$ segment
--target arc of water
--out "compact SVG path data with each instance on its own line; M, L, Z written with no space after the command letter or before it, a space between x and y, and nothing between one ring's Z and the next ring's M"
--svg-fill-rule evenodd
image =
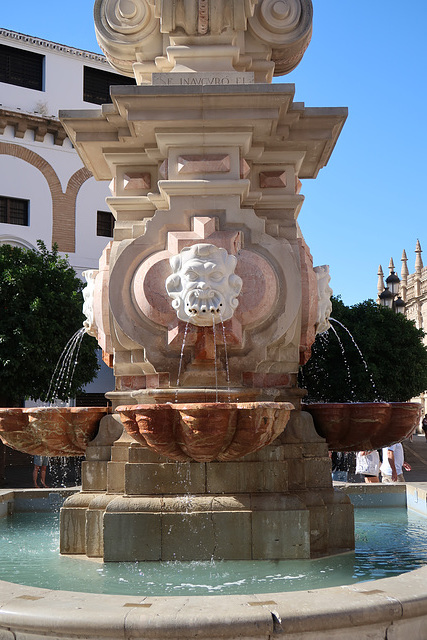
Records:
M83 327L78 330L70 339L64 348L59 358L52 376L46 396L46 402L52 403L54 401L64 384L64 391L69 385L69 389L71 389L72 378L68 378L74 353L77 349L77 358L79 352L81 343L85 333L85 328ZM77 363L76 361L73 370L73 374Z
M68 388L67 396L69 397L71 393L71 389L72 383L74 376L75 371L78 361L80 351L82 342L85 332L80 334L80 335L76 345L75 351L75 355L73 367L70 376L69 373L70 369L72 360L72 356L71 356L69 365L67 373L69 383Z
M72 344L72 347L67 354L67 356L64 360L64 366L62 378L60 378L58 387L56 389L53 397L54 401L61 390L61 385L65 395L69 396L71 388L72 380L80 348L85 332L85 330L80 329L77 333L75 340ZM73 363L73 359L75 363L71 373L71 368Z
M365 370L368 375L374 391L375 397L375 401L379 401L379 399L374 379L369 369L366 361L361 350L358 345L356 341L351 333L345 325L339 321L331 317L330 320L336 323L346 331L353 343L358 352L364 366Z
M333 332L337 339L340 346L343 358L347 373L347 377L349 385L350 391L353 401L355 401L355 394L352 382L351 377L350 369L348 363L345 353L344 347L340 338L337 332L333 326L331 324L331 328Z
M316 366L317 370L323 374L322 365L322 360L324 363L326 350L328 346L329 342L329 327L328 330L316 335L316 343L318 343L318 350L316 350ZM301 387L306 388L306 384L304 370L304 366L301 366L299 371L301 378ZM307 402L311 401L308 398L306 401ZM324 398L321 399L324 401Z

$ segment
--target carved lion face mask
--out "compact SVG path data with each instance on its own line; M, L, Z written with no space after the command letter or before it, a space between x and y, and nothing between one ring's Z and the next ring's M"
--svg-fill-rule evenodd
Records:
M242 289L242 279L234 273L237 262L236 257L230 254L224 249L211 244L196 244L190 247L185 247L178 255L171 257L170 262L173 272L166 280L166 289L172 300L172 306L176 311L179 319L200 326L210 326L217 322L230 319L238 305L237 297Z

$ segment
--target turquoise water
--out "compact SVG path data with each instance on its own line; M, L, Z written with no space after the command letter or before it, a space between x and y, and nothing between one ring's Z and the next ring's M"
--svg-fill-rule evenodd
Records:
M291 561L231 561L197 562L131 563L104 563L80 558L60 557L59 549L58 513L19 514L0 520L0 579L43 588L111 594L160 596L165 595L217 595L263 593L321 588L377 579L400 574L427 565L427 519L412 512L396 508L355 509L356 552L324 559Z

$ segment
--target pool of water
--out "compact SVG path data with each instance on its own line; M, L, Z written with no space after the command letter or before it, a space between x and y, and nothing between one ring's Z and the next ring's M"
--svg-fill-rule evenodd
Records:
M316 560L280 561L236 561L137 563L106 563L75 557L63 557L59 555L59 513L45 513L19 514L0 520L0 579L25 585L53 589L111 594L161 596L168 595L216 595L264 593L322 588L388 577L410 571L427 564L427 519L413 512L397 508L355 509L356 552Z

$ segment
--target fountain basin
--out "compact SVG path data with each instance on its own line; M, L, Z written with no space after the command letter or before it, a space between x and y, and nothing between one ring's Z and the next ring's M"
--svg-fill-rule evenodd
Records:
M109 413L108 407L37 407L33 408L0 408L0 438L4 444L19 451L33 455L58 456L80 456L84 454L88 443L94 438L97 432L101 418Z
M116 409L128 434L139 443L175 461L188 461L193 460L199 462L228 461L240 458L273 442L284 430L294 407L290 402L251 402L229 403L198 403L176 404L138 405L121 406Z
M316 403L304 405L304 410L312 415L316 432L326 440L331 451L358 451L378 449L402 441L413 433L419 423L421 416L422 408L419 403L399 402L389 403L380 402L376 403Z
M267 593L254 592L246 595L198 596L107 595L53 590L0 581L0 628L5 638L19 636L28 640L37 640L42 635L46 638L69 640L134 637L155 638L202 637L206 640L248 638L263 640L281 634L292 640L329 640L336 637L352 640L364 640L387 637L423 640L427 621L427 566L399 576L351 585L304 591ZM32 497L48 495L50 490L14 490L0 499L15 500L22 494L30 493ZM376 491L359 484L360 490L375 493L406 490L404 486L375 486ZM426 496L421 484L407 487L419 492L419 502Z

